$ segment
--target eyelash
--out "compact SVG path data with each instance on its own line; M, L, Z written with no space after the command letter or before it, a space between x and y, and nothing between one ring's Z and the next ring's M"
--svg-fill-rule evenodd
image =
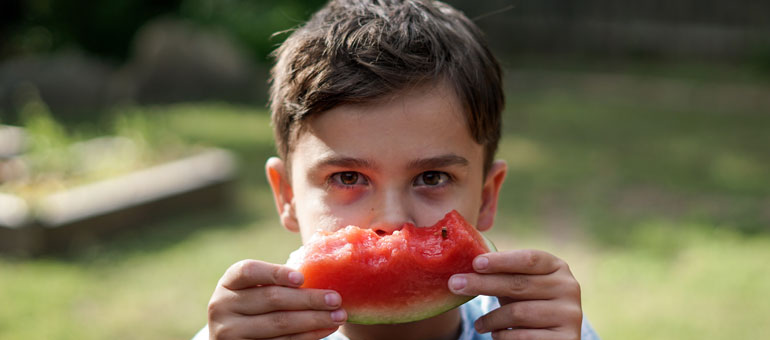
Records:
M362 174L354 171L345 171L343 172L339 172L332 174L329 178L327 182L330 184L340 188L347 189L353 189L359 185L365 185L369 183L368 178ZM343 183L341 176L346 174L350 175L351 174L356 175L356 183L351 184L347 184ZM363 181L363 183L359 183L359 181Z
M439 171L425 171L416 176L413 181L413 185L422 187L439 188L443 187L455 180L451 175L445 172ZM416 184L421 179L424 181L423 175L424 176L427 174L431 174L440 176L439 179L439 183L434 185L422 184Z
M440 171L425 171L416 176L412 182L415 187L440 188L445 186L454 181L454 178L448 173ZM333 185L339 188L348 189L354 189L360 185L368 185L369 181L367 177L360 173L353 171L336 172L332 174L327 181L331 185ZM441 176L439 179L439 183L434 185L422 184L417 183L421 178L424 183L424 177L427 174L431 174ZM344 175L356 175L355 183L351 184L344 184L341 177Z

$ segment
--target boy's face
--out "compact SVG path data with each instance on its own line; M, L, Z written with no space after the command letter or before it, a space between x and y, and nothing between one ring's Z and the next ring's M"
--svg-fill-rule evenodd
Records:
M469 221L482 230L491 228L496 207L498 192L506 171L505 164L500 161L494 163L485 180L483 172L483 146L475 142L468 131L462 105L453 91L442 82L419 87L370 103L342 105L313 117L301 131L290 156L292 176L286 177L284 163L275 157L268 161L267 172L284 226L293 231L300 231L304 243L318 229L332 231L351 225L375 229L379 233L391 233L407 221L421 227L432 225L452 209L456 209Z

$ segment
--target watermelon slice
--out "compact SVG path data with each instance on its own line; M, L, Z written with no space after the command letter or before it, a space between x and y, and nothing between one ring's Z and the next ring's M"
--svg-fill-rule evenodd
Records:
M336 290L342 297L343 307L348 315L348 322L364 324L389 324L416 321L434 316L461 305L473 297L452 294L447 287L449 277L457 273L473 272L472 261L477 255L494 250L494 246L488 241L455 210L431 227L418 227L408 224L388 235L379 235L373 230L350 226L335 232L320 232L290 257L289 264L304 274L305 281L302 287Z

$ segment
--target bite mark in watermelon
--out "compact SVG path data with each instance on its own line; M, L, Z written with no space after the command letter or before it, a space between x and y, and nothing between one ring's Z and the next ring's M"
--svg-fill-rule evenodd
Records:
M472 260L478 255L495 249L488 241L456 211L452 211L431 227L418 227L408 224L388 235L379 235L373 230L350 226L334 232L320 232L290 258L289 263L305 275L304 288L333 289L342 295L342 306L348 314L348 322L364 324L386 324L410 322L425 319L442 313L463 304L473 297L452 294L447 287L448 280L453 274L473 272Z

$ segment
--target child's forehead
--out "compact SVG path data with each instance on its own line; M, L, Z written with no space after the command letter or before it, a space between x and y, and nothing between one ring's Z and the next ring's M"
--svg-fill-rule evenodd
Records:
M354 146L353 151L347 155L364 155L364 148L384 147L382 153L369 153L365 157L378 164L391 163L383 153L403 148L405 143L417 147L417 152L410 155L411 160L415 161L453 152L443 148L448 144L467 150L465 157L473 164L484 161L482 145L473 137L468 110L463 105L452 84L446 81L424 83L397 91L392 91L388 95L366 101L338 105L328 110L308 115L299 123L290 136L289 148L286 156L289 172L299 171L304 174L304 167L294 163L299 162L306 165L316 163L330 152L335 153L344 150L339 145ZM419 130L418 138L426 132L443 131L448 138L441 141L422 139L414 139L415 134L406 135L395 125L389 124L394 116L400 122L414 122L414 124L402 124L405 130ZM316 130L321 120L338 140L343 141L332 148L332 142L319 137L323 135ZM423 112L421 110L434 112L427 124L418 124L417 118L408 115ZM391 115L385 119L366 119L373 118L381 111L410 111L400 115ZM315 139L316 143L307 143L302 140ZM340 110L349 113L340 115ZM404 160L399 154L394 157ZM453 125L454 129L446 129ZM358 124L349 124L354 121Z
M400 89L391 91L378 97L354 102L341 103L324 111L309 115L305 121L301 123L299 131L306 132L315 120L325 116L332 112L336 112L341 110L363 116L375 112L387 111L392 112L400 112L404 115L394 115L390 119L410 119L410 114L414 114L414 110L438 110L443 119L458 119L467 125L470 114L461 101L454 88L447 80L434 80L414 84Z
M445 86L438 86L434 84L399 93L370 102L340 105L322 113L309 117L295 140L295 147L302 148L303 158L314 158L329 151L352 155L368 155L373 158L380 158L384 155L391 155L396 158L403 159L401 154L392 154L398 152L408 154L415 159L425 155L450 153L454 150L480 150L481 146L472 136L463 107L452 90ZM310 144L306 140L316 140Z

